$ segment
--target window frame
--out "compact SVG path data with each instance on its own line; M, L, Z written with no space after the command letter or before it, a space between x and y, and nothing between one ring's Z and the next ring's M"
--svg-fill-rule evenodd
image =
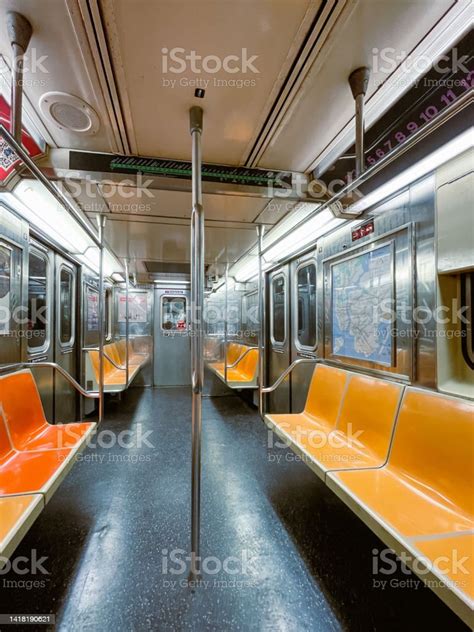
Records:
M46 280L46 296L47 314L45 343L40 347L31 347L28 339L27 348L29 355L44 354L49 350L51 345L52 319L52 313L54 308L52 298L53 285L51 282L51 262L47 251L41 249L35 245L30 244L28 255L28 295L27 299L29 307L29 302L30 260L30 256L34 255L45 260L46 264L46 272L45 276Z
M295 321L296 325L294 335L294 344L297 350L303 352L314 352L317 350L319 342L318 333L318 316L317 293L317 266L314 257L312 257L299 262L295 269L294 278L295 298L294 296L295 314ZM301 269L309 266L313 266L315 274L315 342L313 346L304 345L300 342L298 334L299 302L298 274Z
M7 242L0 238L0 246L6 250L10 253L9 259L10 269L9 286L9 290L8 294L10 294L9 303L8 307L10 315L6 332L0 331L0 338L4 336L7 337L12 335L12 293L13 271L13 249Z
M58 324L57 329L57 337L59 345L63 349L68 349L74 347L76 336L76 285L77 283L75 271L72 267L62 262L58 268L58 275L59 279L58 286L58 295L57 308L58 312L57 317ZM71 287L71 296L72 300L71 307L71 338L66 342L62 342L62 320L61 316L62 312L61 279L61 274L64 269L71 275L72 282Z
M271 277L270 292L270 339L273 347L282 348L287 343L288 335L288 278L286 273L282 270L277 272ZM274 317L275 313L274 304L274 282L281 277L284 282L284 299L283 303L284 309L284 334L283 341L277 341L274 336Z
M105 297L104 304L104 316L106 332L105 339L106 342L110 342L113 337L113 308L114 304L113 301L114 287L106 287L104 293Z

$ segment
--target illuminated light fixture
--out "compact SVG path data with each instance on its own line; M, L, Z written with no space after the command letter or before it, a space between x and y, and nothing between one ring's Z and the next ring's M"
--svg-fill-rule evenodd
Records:
M348 211L352 213L360 213L406 187L417 180L428 174L455 157L468 150L473 148L474 144L474 128L472 127L462 133L446 144L424 158L417 163L350 206Z
M125 278L122 274L115 272L111 275L111 278L116 282L120 283L124 283L125 282Z
M100 260L99 249L87 233L69 213L66 209L62 207L44 187L41 183L35 180L20 180L13 192L15 199L15 207L22 217L47 236L52 238L56 243L93 271L98 273ZM108 277L123 270L123 266L113 254L105 248L104 253L104 276ZM119 274L121 281L125 278Z
M69 213L46 190L41 183L35 180L20 180L13 191L14 195L22 204L16 209L27 221L53 239L70 253L84 252L93 242L87 233Z
M329 209L325 209L313 217L269 249L264 255L265 258L276 261L281 260L292 254L301 250L334 228L345 222L344 219L334 217L333 213Z
M86 265L94 271L98 273L100 264L100 252L98 247L93 246L88 248L84 254L76 255L76 258L82 263ZM119 271L122 270L122 266L116 257L108 250L104 247L104 277L109 277L113 278L113 273L118 273L124 282L124 278L120 275Z
M274 238L270 234L268 238L272 247L263 255L264 261L264 269L268 269L272 264L273 261L279 261L302 250L319 238L346 221L341 218L336 218L329 209L325 209L310 219L286 237L282 239ZM258 260L255 248L251 253L237 263L231 271L231 274L237 282L244 282L254 278L258 273ZM299 221L297 217L293 217L292 222L286 222L284 227L285 231L291 229L291 224L295 224ZM264 249L266 245L264 240Z
M236 268L235 272L232 274L237 282L244 282L255 276L258 272L258 261L256 255L249 255L245 259L240 262Z

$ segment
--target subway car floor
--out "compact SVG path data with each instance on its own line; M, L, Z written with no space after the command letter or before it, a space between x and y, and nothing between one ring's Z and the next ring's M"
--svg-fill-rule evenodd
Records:
M83 453L56 494L17 549L15 556L43 558L42 567L49 574L1 574L1 613L55 613L57 630L105 631L154 630L172 631L289 630L335 631L340 630L449 630L453 632L467 629L434 594L415 577L398 571L390 576L373 575L373 551L386 548L366 526L302 463L287 449L276 444L253 407L234 394L203 400L202 554L206 569L198 586L189 585L187 563L190 522L190 391L184 388L136 390L127 391L120 402L108 402L101 433ZM375 579L391 579L385 590L374 585Z

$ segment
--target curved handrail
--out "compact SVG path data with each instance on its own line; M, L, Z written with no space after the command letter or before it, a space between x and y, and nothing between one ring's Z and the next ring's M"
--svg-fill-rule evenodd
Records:
M104 350L103 352L103 356L116 368L120 370L126 371L127 367L122 365L118 365ZM84 353L85 352L94 351L98 352L100 351L98 347L89 347L87 348L83 348Z
M317 358L299 358L292 363L279 377L273 385L262 389L262 393L269 393L275 391L280 385L283 381L293 370L297 366L301 364L308 363L317 363L322 361Z
M84 397L97 399L101 397L99 393L86 391L65 369L58 364L53 362L22 362L20 363L16 363L9 365L0 365L0 371L4 371L22 368L52 368L56 370Z
M258 347L250 347L232 364L227 366L226 368L229 369L233 368L239 364L242 359L251 351L254 350L258 350Z

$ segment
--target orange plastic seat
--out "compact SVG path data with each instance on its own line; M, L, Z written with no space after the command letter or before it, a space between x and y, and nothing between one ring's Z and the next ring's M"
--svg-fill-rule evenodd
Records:
M0 417L0 496L4 496L16 494L43 493L47 502L73 463L72 459L76 451L72 449L59 449L39 451L25 451L19 452L12 447L4 420Z
M0 497L0 568L2 568L6 559L8 559L44 507L44 500L42 494L32 494L30 495L25 495L5 497Z
M47 422L38 390L33 376L28 369L1 377L0 378L0 401L3 415L13 448L20 451L29 450L39 450L78 447L93 431L97 424L89 422L60 425L52 425Z
M117 369L108 359L104 357L104 385L109 386L126 386L126 371L121 369ZM89 350L89 354L92 366L97 383L99 383L100 378L100 374L99 352L95 350Z
M265 414L265 420L268 426L278 434L297 452L305 456L309 454L310 447L320 445L336 427L346 387L348 373L340 369L321 364L317 364L314 369L308 393L304 411L296 414ZM321 468L314 469L318 475L323 476Z
M472 493L472 484L474 477L474 407L472 403L439 394L407 388L396 426L391 452L387 465L380 469L340 472L330 474L328 483L346 502L368 508L378 521L405 537L445 533L454 533L474 529L474 497Z
M127 348L125 339L122 339L112 344L114 344L117 356L117 360L113 359L118 363L125 368L127 360L126 355L126 350ZM129 366L138 366L144 364L148 357L135 352L132 341L129 339Z
M237 360L243 352L242 345L235 343L230 343L227 345L226 360L227 366L229 366L236 362ZM214 362L210 364L210 368L214 370L215 372L224 374L225 368L225 362Z
M233 369L227 369L227 381L232 382L246 384L255 382L257 374L259 352L256 348L250 350L238 363ZM225 378L225 374L224 369L219 369L217 372L221 378ZM238 357L247 351L248 347L241 345L241 351Z
M326 471L354 468L380 467L384 464L388 456L389 447L402 392L402 386L373 377L353 374L348 377L348 383L336 429L332 431L324 443L306 446L309 453Z
M471 609L474 605L474 533L449 536L416 541L415 546L420 552L422 557L430 561L439 577L448 583L450 587L465 594L471 602Z

